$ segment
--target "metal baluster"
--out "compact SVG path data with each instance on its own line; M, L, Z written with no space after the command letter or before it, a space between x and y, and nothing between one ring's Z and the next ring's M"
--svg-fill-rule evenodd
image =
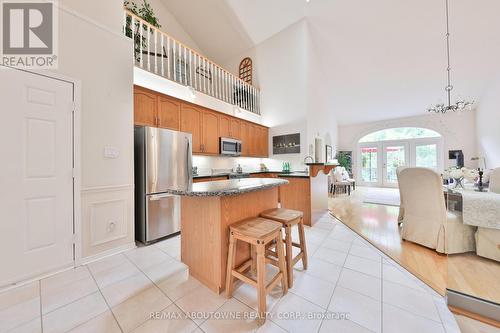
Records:
M217 66L213 66L214 68L214 78L213 82L214 86L214 97L218 98L218 70Z
M185 71L184 75L185 79L185 85L188 85L188 70L187 53L187 49L188 48L184 47L184 59L185 67L184 65ZM190 85L190 82L189 83Z
M197 72L198 64L198 56L195 52L194 54L194 86L196 90L199 90L198 83L198 76Z
M206 60L207 59L203 58L203 65L204 77L203 75L204 80L203 85L203 89L204 93L207 93L207 87L208 73L206 65Z
M158 34L156 29L154 29L154 45L155 53L154 60L155 74L159 73L158 72L158 68L157 64L158 60L157 54L157 44Z
M167 36L167 48L166 52L167 60L167 75L168 79L171 79L171 58L172 58L170 54L170 37Z
M161 40L160 38L161 44L160 42L161 49L160 54L161 52L161 73L162 77L165 77L164 64L164 36L161 32L160 35Z
M135 41L135 20L133 16L131 16L131 36L133 41L134 53L133 58L134 56L134 64L138 63L137 62L135 54L136 50Z
M146 24L147 34L147 54L146 52L148 63L147 61L148 67L148 71L150 71L151 60L150 51L151 50L150 45L150 35L151 35L149 26L147 25Z
M173 58L173 75L174 81L177 81L177 70L176 51L176 41L174 40L172 40L173 46L172 44Z
M221 77L222 93L222 100L225 101L226 99L225 81L225 70L222 69L221 72Z
M140 47L139 52L140 62L140 66L142 69L144 64L143 61L143 55L142 51L143 51L142 45L143 33L143 26L141 21L139 20L138 19L139 27L138 29L139 33L139 43Z
M190 49L189 51L189 82L190 86L194 88L193 85L193 73L192 75L193 69L193 53Z

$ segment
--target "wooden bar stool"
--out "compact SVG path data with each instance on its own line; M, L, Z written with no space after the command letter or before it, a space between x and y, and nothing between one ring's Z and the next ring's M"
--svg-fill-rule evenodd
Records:
M303 212L299 211L281 208L277 208L261 213L261 217L279 222L281 223L283 228L285 228L285 237L286 259L288 279L288 287L293 288L293 268L298 261L302 259L303 268L307 270L307 253L304 230L303 219ZM297 224L299 235L299 243L292 242L291 232L291 228ZM300 249L300 253L297 256L293 257L292 247L296 247ZM275 252L271 252L272 256L277 254Z
M277 283L281 281L283 294L286 294L288 290L287 281L287 272L285 260L281 230L282 226L280 223L259 217L249 219L230 225L230 232L226 279L226 298L232 298L234 277L257 288L258 294L258 306L259 316L262 321L265 321L266 311L266 296L274 287ZM243 274L252 264L254 258L250 258L238 267L234 269L234 265L236 254L236 244L238 240L248 243L255 249L256 257L257 281ZM266 246L272 242L276 242L279 272L273 278L269 284L265 285L265 271L266 263L270 261L266 257Z

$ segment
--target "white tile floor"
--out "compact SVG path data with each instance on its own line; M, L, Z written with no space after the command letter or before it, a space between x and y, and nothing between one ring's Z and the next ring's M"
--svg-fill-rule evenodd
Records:
M169 239L151 246L134 249L0 294L0 332L85 332L262 332L441 332L451 333L460 332L454 317L447 308L443 298L333 218L326 214L313 228L305 228L309 255L309 269L305 272L299 262L294 271L294 286L284 298L278 285L267 298L267 305L271 316L261 328L254 317L257 306L257 294L251 286L238 284L233 298L229 300L223 295L216 295L195 279L190 277L186 266L180 262L180 237ZM348 319L335 320L336 313L347 313ZM203 314L190 319L185 313ZM276 269L270 265L269 276ZM304 320L301 315L311 316ZM295 231L294 238L299 238Z

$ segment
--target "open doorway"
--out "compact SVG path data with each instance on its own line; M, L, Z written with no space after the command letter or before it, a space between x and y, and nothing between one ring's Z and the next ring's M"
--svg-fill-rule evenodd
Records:
M426 167L441 172L443 167L443 149L442 136L435 131L428 129L416 127L401 127L381 130L364 135L358 142L357 155L357 173L360 185L380 187L397 187L396 169L400 166L419 167Z

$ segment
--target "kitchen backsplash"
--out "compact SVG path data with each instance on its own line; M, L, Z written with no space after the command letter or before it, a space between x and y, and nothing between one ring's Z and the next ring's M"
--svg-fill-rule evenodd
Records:
M198 174L205 174L210 173L212 169L230 169L235 170L239 163L240 164L244 172L248 172L259 171L261 163L264 163L269 170L274 171L282 171L282 162L289 162L291 166L291 171L302 171L306 169L306 167L300 157L285 158L281 159L273 158L261 158L239 157L202 156L194 155L193 158L193 166L198 167Z

